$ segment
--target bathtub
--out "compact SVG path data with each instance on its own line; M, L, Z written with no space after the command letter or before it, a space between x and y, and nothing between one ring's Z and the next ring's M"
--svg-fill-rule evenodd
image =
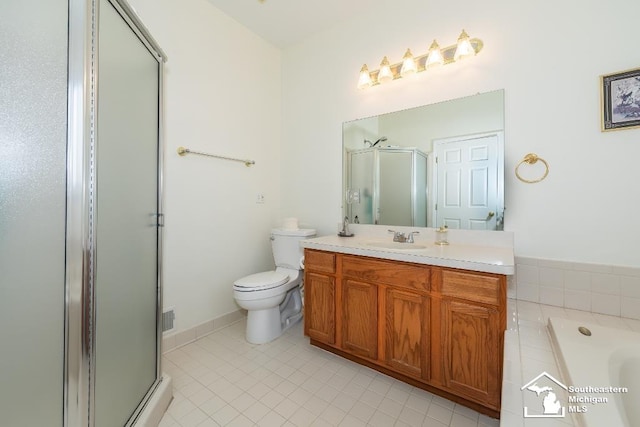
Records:
M559 367L568 392L567 402L563 402L566 407L566 416L572 416L576 425L583 427L633 427L640 426L640 334L632 331L605 327L587 322L556 318L549 318L548 325L554 353L558 361Z

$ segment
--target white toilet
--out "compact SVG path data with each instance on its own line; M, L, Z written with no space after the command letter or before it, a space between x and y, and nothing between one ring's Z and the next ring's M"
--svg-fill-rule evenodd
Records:
M258 273L241 278L234 282L234 297L238 305L248 311L246 337L248 342L258 344L269 342L280 336L283 332L302 318L302 302L300 290L303 275L301 262L303 255L303 250L299 245L299 241L315 236L316 231L312 229L272 229L271 236L272 250L277 270Z

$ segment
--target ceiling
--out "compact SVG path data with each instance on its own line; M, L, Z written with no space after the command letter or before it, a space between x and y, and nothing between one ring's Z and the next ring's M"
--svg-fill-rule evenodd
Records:
M213 5L238 22L277 47L284 48L294 44L316 33L329 28L344 20L370 8L373 4L380 3L382 0L325 0L321 1L297 0L208 0Z

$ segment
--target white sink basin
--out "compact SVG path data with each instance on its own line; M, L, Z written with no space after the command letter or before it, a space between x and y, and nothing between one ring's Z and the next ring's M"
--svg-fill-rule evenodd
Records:
M380 248L398 250L418 250L427 248L427 246L419 244L384 241L385 242L367 242L366 245L369 246Z

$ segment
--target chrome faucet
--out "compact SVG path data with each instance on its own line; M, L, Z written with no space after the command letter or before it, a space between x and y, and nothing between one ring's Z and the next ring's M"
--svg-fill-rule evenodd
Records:
M394 233L393 241L395 242L406 243L414 243L414 235L419 233L418 231L408 232L410 233L406 234L403 232L398 232L389 229L388 231L391 233Z
M394 233L393 241L396 242L402 242L402 243L406 242L406 237L405 233L401 232L397 232L393 230L389 229L388 232L393 233Z

